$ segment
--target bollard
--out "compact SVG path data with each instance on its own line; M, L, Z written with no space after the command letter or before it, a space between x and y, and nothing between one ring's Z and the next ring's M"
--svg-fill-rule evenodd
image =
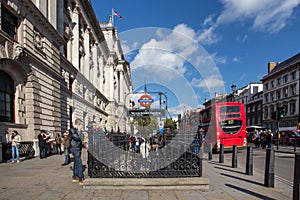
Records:
M294 152L296 152L296 138L294 138Z
M0 142L0 163L4 162L3 161L2 150L2 142Z
M300 173L299 169L300 165L300 152L296 152L295 155L294 173L294 177L293 192L293 200L299 200L300 196L300 190L299 192L300 186Z
M209 147L208 158L210 160L212 160L212 143L209 143Z
M224 145L222 144L220 144L220 150L219 159L219 163L224 163Z
M237 168L237 153L238 155L237 150L237 145L233 145L232 161L232 168Z
M273 187L274 189L274 180L275 174L274 176L275 170L275 157L274 150L272 148L268 148L266 151L266 155L265 170L264 185L267 187Z
M253 175L253 150L252 146L247 146L247 151L246 166L246 175Z

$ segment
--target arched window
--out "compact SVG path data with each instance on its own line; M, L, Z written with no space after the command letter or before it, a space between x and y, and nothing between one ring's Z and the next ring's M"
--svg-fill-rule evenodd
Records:
M8 74L3 71L0 70L0 78L1 82L0 87L0 121L3 122L14 122L14 80Z

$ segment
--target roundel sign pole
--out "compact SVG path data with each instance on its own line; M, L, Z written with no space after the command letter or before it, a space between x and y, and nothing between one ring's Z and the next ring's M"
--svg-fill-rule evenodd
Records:
M150 106L153 102L154 101L151 97L150 95L146 94L145 94L141 96L138 101L139 102L141 106L146 107L150 107Z

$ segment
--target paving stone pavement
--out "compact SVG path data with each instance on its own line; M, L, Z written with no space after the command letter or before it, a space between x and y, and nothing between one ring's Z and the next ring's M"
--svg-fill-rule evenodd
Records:
M275 180L275 188L268 188L263 186L264 177L261 173L254 171L254 176L249 176L245 175L244 161L239 161L238 168L231 168L231 156L225 157L225 163L218 163L218 158L215 154L211 161L205 159L203 162L203 177L210 179L210 189L207 191L181 189L173 190L136 190L108 189L85 189L77 183L73 183L71 178L72 172L70 169L71 164L67 166L62 166L64 159L64 155L54 155L44 159L35 158L28 160L23 160L19 163L0 163L0 199L14 200L51 199L66 199L113 200L145 200L173 200L177 199L196 200L235 199L244 200L265 199L269 200L276 199L281 200L288 199L292 199L292 187L278 180ZM86 163L86 152L83 152L83 159L85 165ZM87 169L84 174L87 175Z

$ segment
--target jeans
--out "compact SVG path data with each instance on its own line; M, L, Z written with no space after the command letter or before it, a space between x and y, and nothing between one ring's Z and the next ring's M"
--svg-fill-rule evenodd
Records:
M78 177L79 181L81 178L82 180L84 176L83 173L83 169L81 157L81 150L78 150L72 149L71 152L74 158L73 174L73 178L74 178Z
M40 158L45 158L46 156L46 147L39 147L40 153Z
M65 149L65 162L63 163L68 164L70 163L70 157L69 152L70 150L69 149Z
M16 158L18 161L19 159L19 150L17 146L12 146L12 160L14 160L15 159L15 155L16 153Z

